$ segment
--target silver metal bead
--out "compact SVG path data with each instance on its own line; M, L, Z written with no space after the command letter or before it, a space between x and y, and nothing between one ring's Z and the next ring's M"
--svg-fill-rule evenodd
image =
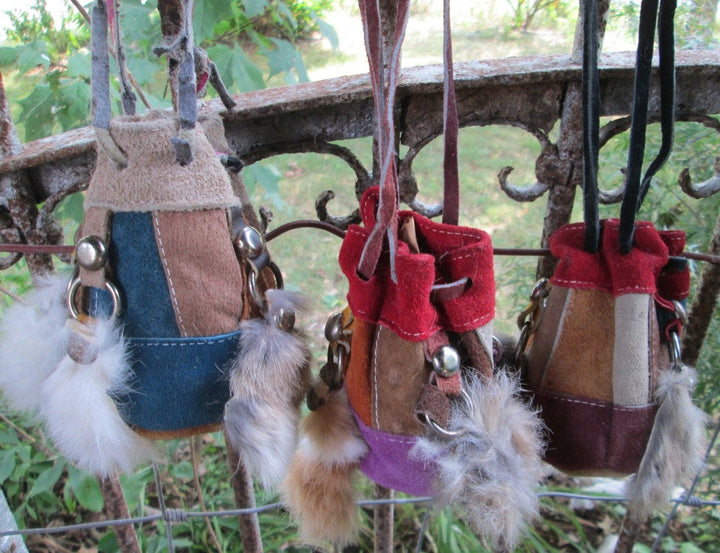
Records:
M84 269L91 271L96 271L101 269L107 264L108 258L107 246L101 238L94 235L84 237L77 242L75 249L75 254L78 264Z
M458 353L453 347L445 345L438 348L432 357L433 368L437 375L443 378L447 378L452 376L460 370L460 358Z
M261 256L265 249L265 241L261 233L256 228L249 226L245 226L236 237L236 244L245 254L250 259L256 259Z
M333 343L340 341L343 337L342 313L336 313L329 318L325 326L325 336L328 342Z
M295 313L291 310L287 310L280 308L275 315L275 320L278 327L286 331L290 331L294 328L295 322Z

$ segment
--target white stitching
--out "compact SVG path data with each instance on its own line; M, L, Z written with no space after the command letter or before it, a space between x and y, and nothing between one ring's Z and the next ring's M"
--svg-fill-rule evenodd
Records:
M378 350L379 338L381 327L377 326L374 339L373 364L370 370L373 370L374 392L374 403L375 411L374 415L376 428L380 429L380 425L378 411L378 387L377 374L378 370L377 363L377 354Z
M153 218L155 223L155 227L157 235L158 244L160 248L161 260L166 272L169 286L173 303L175 307L175 312L177 317L177 321L182 335L187 335L187 331L186 331L178 303L169 265L166 258L166 254L163 243L161 233L157 212L153 212Z

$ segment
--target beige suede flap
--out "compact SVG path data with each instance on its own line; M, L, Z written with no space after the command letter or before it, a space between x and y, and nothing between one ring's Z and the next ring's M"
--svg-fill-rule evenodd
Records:
M229 177L200 126L183 133L192 143L193 161L183 167L177 162L171 138L178 134L175 117L169 112L154 111L144 115L115 118L110 125L110 135L128 158L127 168L119 169L108 158L102 149L98 147L97 166L86 195L86 208L101 207L116 211L182 211L202 209L223 208L240 205L240 201L233 192Z

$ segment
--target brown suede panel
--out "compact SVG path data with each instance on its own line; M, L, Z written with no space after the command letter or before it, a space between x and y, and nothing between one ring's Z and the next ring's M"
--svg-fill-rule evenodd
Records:
M553 285L539 326L535 334L532 338L531 344L528 350L528 373L529 383L534 386L539 386L543 379L548 362L552 354L558 332L561 330L566 301L569 293L569 289L558 285Z
M378 326L373 352L371 379L371 410L373 427L389 433L405 435L419 435L425 431L417 419L415 411L423 386L428 382L431 369L425 360L423 343L404 340L390 330L382 326Z
M493 363L492 354L487 352L479 336L477 331L470 331L459 335L459 340L461 352L464 356L463 361L464 364L474 369L484 376L490 378L493 374Z
M85 211L83 221L79 235L79 238L90 236L99 236L108 247L109 245L110 211L104 208L90 208ZM94 271L89 271L80 267L79 270L79 275L83 286L90 286L102 289L105 289L105 268Z
M376 326L356 317L353 322L352 339L351 345L350 358L345 376L346 388L349 402L355 412L364 424L368 427L372 427L371 406L370 408L371 393L370 380L372 355Z
M211 433L221 429L221 423L217 423L176 430L164 431L157 431L149 430L137 427L133 427L133 430L139 435L152 440L165 440L185 438L201 434Z
M604 401L613 401L614 317L614 299L611 294L593 290L573 290L566 306L559 337L541 382L541 388L568 395L592 398Z
M549 430L545 460L560 470L569 474L592 476L613 476L626 475L636 471L644 454L657 409L655 404L628 407L576 397L572 398L536 390L531 390L534 404L542 410L543 419Z
M243 313L243 277L231 239L226 210L219 209L188 212L154 212L153 217L157 246L166 275L178 326L183 336L207 336L226 333L236 330Z
M431 384L425 384L422 389L415 411L416 414L425 414L433 421L444 428L447 426L450 416L451 407L449 398L438 387Z

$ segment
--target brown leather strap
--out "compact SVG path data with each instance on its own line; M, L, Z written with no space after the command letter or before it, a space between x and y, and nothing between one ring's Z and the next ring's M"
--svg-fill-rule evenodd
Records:
M456 101L453 66L450 14L450 0L444 0L444 40L443 44L444 66L444 102L443 119L444 141L444 180L443 223L457 225L459 220L459 180L458 157L458 140L459 122Z
M391 266L394 274L394 259L395 237L397 227L398 183L395 154L394 102L400 68L400 52L406 29L409 14L410 0L398 0L396 18L394 27L393 48L390 57L386 83L383 64L384 57L380 0L359 0L359 7L362 18L374 100L378 147L377 155L380 161L380 198L376 224L365 246L358 267L359 274L368 279L374 272L381 254L386 233L391 252Z

